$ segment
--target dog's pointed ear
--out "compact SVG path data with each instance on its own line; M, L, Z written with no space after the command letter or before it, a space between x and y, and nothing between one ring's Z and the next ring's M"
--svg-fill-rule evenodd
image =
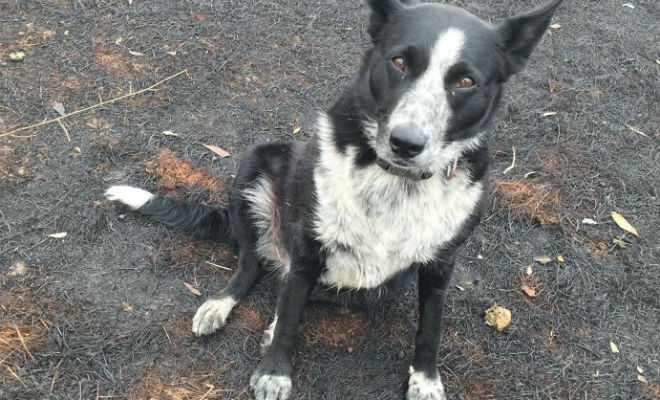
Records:
M372 11L369 22L368 31L373 40L376 40L383 26L390 20L392 16L401 11L404 7L401 1L397 0L367 0L368 5ZM408 3L408 1L404 0L404 2Z
M561 4L562 0L554 0L550 2L531 10L508 18L495 27L503 40L507 71L506 78L513 74L522 70L534 49L543 36L557 7Z

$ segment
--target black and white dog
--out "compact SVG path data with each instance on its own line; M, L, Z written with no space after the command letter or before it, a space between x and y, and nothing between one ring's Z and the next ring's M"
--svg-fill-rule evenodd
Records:
M303 309L315 287L360 291L383 287L407 271L417 271L419 282L419 322L407 393L407 399L446 399L436 364L443 304L457 251L478 222L484 209L490 151L487 137L507 79L522 68L543 35L560 0L492 25L454 6L394 0L368 0L372 12L368 30L374 44L366 53L357 76L327 113L320 115L316 137L306 142L277 142L256 146L244 158L237 173L229 209L193 205L128 186L110 186L105 195L157 220L185 229L195 237L228 241L239 248L239 267L223 290L215 297L206 301L193 317L192 330L196 335L208 335L223 327L231 311L268 267L280 269L282 279L275 315L263 338L264 356L249 382L258 400L282 400L290 397L292 358Z

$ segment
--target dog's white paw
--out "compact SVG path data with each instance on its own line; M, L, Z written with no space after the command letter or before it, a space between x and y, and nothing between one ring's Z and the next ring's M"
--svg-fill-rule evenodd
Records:
M263 355L270 345L271 345L274 334L274 332L277 322L277 316L275 316L273 320L266 330L263 333L262 338L260 344L261 352Z
M255 372L250 379L250 386L254 393L256 400L285 400L289 398L292 386L291 377L284 375L280 375L262 374L258 372Z
M446 397L443 385L439 376L431 379L426 376L426 374L421 371L417 372L411 367L407 394L406 399L409 400L446 400Z
M143 189L135 187L123 185L115 185L107 189L104 194L108 200L114 201L118 201L130 207L135 210L141 207L155 195Z
M199 307L193 319L192 330L197 336L207 335L212 333L221 328L225 325L227 318L233 308L237 303L237 301L229 296L218 299L209 299Z

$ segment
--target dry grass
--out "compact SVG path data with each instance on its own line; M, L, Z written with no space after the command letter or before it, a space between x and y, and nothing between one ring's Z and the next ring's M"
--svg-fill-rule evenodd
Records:
M160 150L156 155L146 162L147 172L153 175L158 185L172 194L181 195L189 191L194 188L203 188L209 191L212 197L216 197L218 193L218 182L208 171L197 168L187 161L178 157L170 150L165 148Z
M309 307L311 316L303 323L302 334L306 346L312 346L320 344L335 347L345 347L353 345L358 338L362 337L366 323L365 318L362 314L342 308L338 310L330 310L328 306L313 306Z
M560 223L560 217L558 212L562 204L561 192L558 188L548 185L538 184L522 180L504 180L496 179L494 182L497 187L497 193L500 199L508 206L515 211L526 215L543 225L555 225Z
M172 378L163 378L152 373L148 373L146 377L137 384L138 389L136 394L128 397L129 400L183 400L222 399L227 397L223 395L226 391L213 385L210 381L212 376L208 376L191 378L180 377Z

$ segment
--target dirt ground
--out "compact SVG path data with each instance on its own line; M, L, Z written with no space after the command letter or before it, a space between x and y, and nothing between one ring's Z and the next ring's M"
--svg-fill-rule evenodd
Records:
M212 243L196 242L104 200L101 193L110 184L125 183L199 202L224 202L242 152L254 143L280 139L303 139L312 135L316 113L330 104L353 74L369 41L364 29L368 13L362 1L313 1L0 0L0 399L249 399L248 379L259 358L258 341L273 311L274 279L263 280L233 314L225 330L208 338L195 339L189 330L195 307L226 282L237 262L229 249ZM527 69L510 83L493 140L495 157L489 211L460 257L447 304L439 368L451 399L660 399L660 378L660 6L657 0L572 1L563 5ZM411 287L401 296L370 311L315 303L307 309L294 369L294 399L403 399L416 324L416 289ZM142 89L183 70L188 71L149 91L64 119L70 142L58 122L8 135L11 130L57 116L51 106L59 102L70 112ZM531 0L449 1L493 21L538 3ZM484 311L496 303L512 310L512 324L502 333L484 325ZM620 230L610 216L611 210L619 212L640 232L638 237ZM224 159L215 155L201 144L218 145L232 154ZM24 61L9 61L9 54L24 51ZM521 290L522 283L537 290L533 298ZM542 255L552 260L544 264L533 260Z

